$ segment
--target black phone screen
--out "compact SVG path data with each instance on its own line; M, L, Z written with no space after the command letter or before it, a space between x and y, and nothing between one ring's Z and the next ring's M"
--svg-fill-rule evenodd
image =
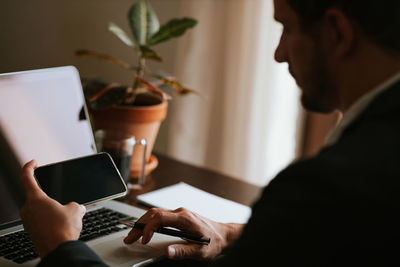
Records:
M56 163L39 167L35 169L34 174L42 190L50 197L56 200L62 204L66 204L72 201L82 204L89 204L106 199L109 199L124 195L126 192L126 186L122 179L111 158L106 152L93 155Z

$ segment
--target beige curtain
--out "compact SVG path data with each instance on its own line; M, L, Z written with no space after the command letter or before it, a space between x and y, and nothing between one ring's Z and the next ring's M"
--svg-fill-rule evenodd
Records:
M195 29L182 38L177 44L174 65L174 74L186 85L201 92L206 99L195 96L190 96L183 99L177 98L170 102L169 113L161 138L166 138L166 153L175 158L197 165L206 167L255 184L264 185L281 169L295 157L296 145L298 109L298 91L293 80L288 74L287 66L274 62L273 54L281 32L280 26L273 21L273 8L271 0L183 0L181 4L181 15L197 18L199 22Z

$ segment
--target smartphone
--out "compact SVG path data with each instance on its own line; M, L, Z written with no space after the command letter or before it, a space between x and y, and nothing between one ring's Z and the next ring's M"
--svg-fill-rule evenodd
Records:
M110 155L106 153L100 153L92 155L73 159L37 167L34 171L34 175L39 185L48 196L56 200L63 205L68 203L74 201L80 204L89 205L103 201L124 196L127 192L127 188L125 183L114 163Z

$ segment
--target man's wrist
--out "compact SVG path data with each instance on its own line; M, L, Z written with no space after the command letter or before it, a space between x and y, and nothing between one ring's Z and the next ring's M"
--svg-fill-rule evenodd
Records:
M225 229L225 239L226 243L223 249L224 252L229 246L230 248L231 244L237 240L241 234L244 226L244 224L232 223L224 223L226 224L222 224Z
M244 227L244 224L233 223L229 223L228 225L227 223L228 230L226 238L229 244L230 244L237 240L241 234Z

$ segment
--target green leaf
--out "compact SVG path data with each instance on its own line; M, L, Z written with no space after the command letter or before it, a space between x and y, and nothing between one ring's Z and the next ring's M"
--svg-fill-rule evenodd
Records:
M146 46L140 46L141 54L142 57L148 59L150 59L161 62L162 60L162 58L154 51L148 47Z
M127 45L134 48L135 46L133 42L130 38L119 26L112 22L109 22L108 26L108 30L110 31L116 36L123 42Z
M193 19L189 18L184 18L180 19L173 19L168 22L162 26L158 32L154 34L148 42L148 45L151 46L159 43L164 42L174 37L178 37L185 33L186 30L193 27L197 24L197 21Z
M131 29L135 40L137 44L142 45L146 45L151 36L158 31L160 26L158 18L156 14L150 5L147 0L140 0L133 4L128 13L128 17Z
M161 74L149 73L149 76L158 79L162 84L158 86L164 85L173 88L177 94L181 95L185 95L191 93L195 94L200 95L200 93L192 89L185 87L173 77L167 77Z

